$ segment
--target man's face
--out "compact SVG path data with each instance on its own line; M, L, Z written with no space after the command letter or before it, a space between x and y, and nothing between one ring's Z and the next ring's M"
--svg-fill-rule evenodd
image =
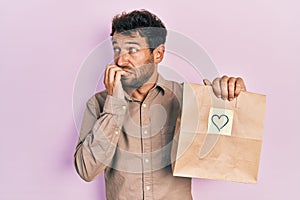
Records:
M112 40L113 47L114 53L114 61L116 65L122 68L126 73L126 74L122 76L121 81L123 86L126 87L138 88L148 81L153 74L155 70L155 65L153 62L153 54L151 53L147 43L146 38L142 37L136 32L132 35L114 34Z

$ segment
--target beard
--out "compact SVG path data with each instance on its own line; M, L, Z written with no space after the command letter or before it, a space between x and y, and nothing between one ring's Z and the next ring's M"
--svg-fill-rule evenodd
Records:
M128 71L127 70L127 74L121 77L121 82L124 87L137 88L139 88L145 84L150 78L153 74L155 70L155 66L153 62L153 58L148 60L147 60L144 65L138 67L132 68Z

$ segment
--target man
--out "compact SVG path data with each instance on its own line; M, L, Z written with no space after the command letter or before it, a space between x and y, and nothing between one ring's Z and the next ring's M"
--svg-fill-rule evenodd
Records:
M180 109L182 90L182 85L173 81L167 81L158 73L157 68L164 56L165 49L164 45L167 31L161 20L151 13L145 10L140 10L115 16L112 23L112 43L114 51L114 64L108 65L105 72L104 83L106 90L96 94L88 100L82 124L79 142L74 156L76 170L84 180L91 181L104 171L106 184L106 195L108 200L127 199L158 199L187 200L192 199L191 192L191 178L173 177L171 169L170 149L176 126L180 119ZM204 80L205 85L212 85L215 95L224 99L231 100L241 92L246 90L243 79L224 76L214 80L212 84L208 80Z

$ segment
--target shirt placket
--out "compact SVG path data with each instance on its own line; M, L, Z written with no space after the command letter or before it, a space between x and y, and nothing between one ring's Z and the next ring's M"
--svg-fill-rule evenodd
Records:
M145 100L141 105L141 135L142 153L143 173L142 172L143 180L143 186L144 200L148 200L153 199L152 192L153 188L152 187L152 175L151 171L152 167L151 150L151 140L149 139L150 135L151 134L149 129L150 121L150 107L149 100L148 102L146 98Z

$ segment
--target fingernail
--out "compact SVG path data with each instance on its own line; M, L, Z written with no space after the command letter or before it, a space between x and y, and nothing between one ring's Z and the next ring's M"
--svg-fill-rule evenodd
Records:
M229 98L229 101L232 101L233 99L234 98Z

